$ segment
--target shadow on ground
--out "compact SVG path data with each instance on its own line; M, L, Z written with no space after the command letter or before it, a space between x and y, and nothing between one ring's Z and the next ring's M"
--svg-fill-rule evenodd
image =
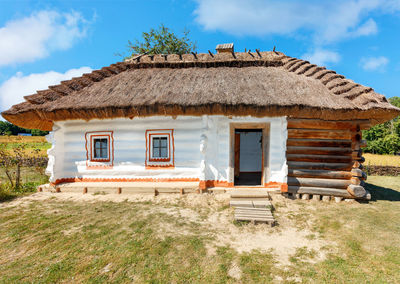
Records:
M400 192L392 189L390 188L383 187L368 183L366 183L366 188L371 194L371 201L383 200L392 201L400 201Z

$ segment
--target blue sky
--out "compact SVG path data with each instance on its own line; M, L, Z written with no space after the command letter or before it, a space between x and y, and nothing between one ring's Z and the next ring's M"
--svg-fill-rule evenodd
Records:
M302 58L334 70L357 82L371 87L388 97L399 96L400 64L400 0L353 0L317 1L283 0L279 1L261 0L247 0L145 1L91 1L80 0L58 1L0 0L0 112L21 101L24 96L59 82L122 60L116 53L126 53L127 40L140 39L142 32L163 24L179 34L186 28L190 30L190 38L197 43L198 52L214 51L216 44L234 42L236 51L260 49L264 51L276 49L290 56Z

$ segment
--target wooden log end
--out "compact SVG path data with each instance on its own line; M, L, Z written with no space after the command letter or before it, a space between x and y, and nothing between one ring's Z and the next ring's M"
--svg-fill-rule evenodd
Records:
M361 198L365 196L366 195L366 191L364 187L360 185L356 185L352 184L347 187L347 191L353 196L359 198Z
M355 177L362 177L363 175L363 171L360 169L354 169L354 167L351 171L352 176Z

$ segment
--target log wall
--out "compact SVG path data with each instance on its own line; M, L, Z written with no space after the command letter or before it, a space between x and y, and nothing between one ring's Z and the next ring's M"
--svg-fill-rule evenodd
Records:
M361 149L364 145L362 138L361 129L368 128L368 121L329 121L309 119L288 119L287 161L288 165L288 192L294 194L305 194L334 196L348 198L363 198L367 195L363 186L366 176L362 169L363 158Z

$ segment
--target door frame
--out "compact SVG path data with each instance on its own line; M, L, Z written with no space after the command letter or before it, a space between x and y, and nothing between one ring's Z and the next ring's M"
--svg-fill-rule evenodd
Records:
M266 186L264 185L268 183L270 174L269 171L269 154L270 132L270 123L261 123L255 122L257 123L245 122L239 122L235 123L230 123L230 148L229 171L229 175L228 179L230 184L234 185L235 165L235 129L262 129L262 167L261 182L261 186Z

